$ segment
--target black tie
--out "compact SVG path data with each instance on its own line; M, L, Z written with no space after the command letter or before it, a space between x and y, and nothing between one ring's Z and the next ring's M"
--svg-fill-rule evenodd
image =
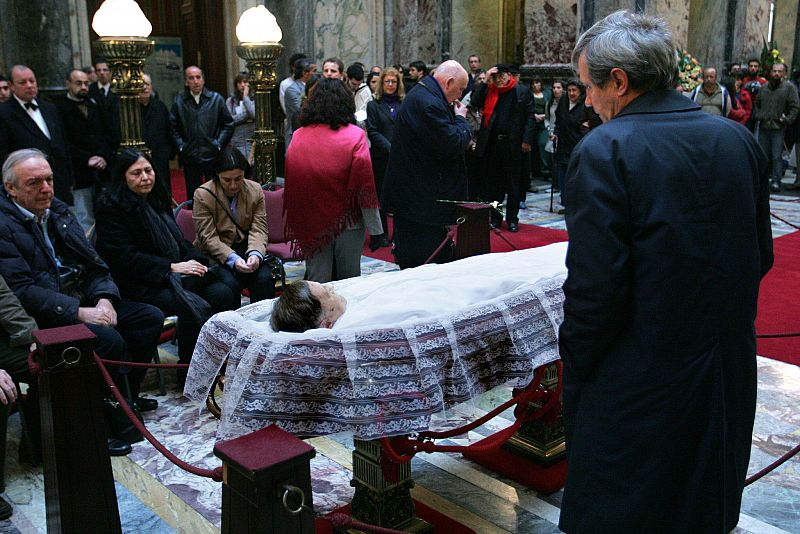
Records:
M38 109L38 105L32 102L28 102L24 103L25 108L28 109L35 111Z

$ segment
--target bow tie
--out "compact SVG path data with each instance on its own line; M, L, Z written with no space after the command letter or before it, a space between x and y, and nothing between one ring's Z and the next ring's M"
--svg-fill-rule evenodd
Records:
M25 108L28 109L35 111L37 110L39 106L36 104L32 102L27 102L25 103L24 104Z

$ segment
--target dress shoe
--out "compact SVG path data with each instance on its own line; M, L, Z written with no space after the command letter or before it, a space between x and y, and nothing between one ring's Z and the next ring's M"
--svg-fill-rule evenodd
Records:
M13 508L4 498L0 497L0 520L4 520L8 519L12 516L13 512Z
M527 206L525 201L521 201L519 207L520 205L520 209L527 209Z
M508 225L509 231L513 233L517 233L519 230L519 228L518 223L509 223Z
M496 229L500 227L502 223L502 221L500 221L490 220L490 221L489 225L491 229Z
M139 397L134 401L136 405L141 412L153 411L157 409L158 405L158 401L154 399L143 397Z
M127 442L117 438L107 438L107 444L108 448L109 456L124 456L128 454L132 451L131 445Z
M557 213L560 215L564 215L565 214L565 210L566 209L563 208L559 209Z
M771 182L769 187L771 192L780 192L781 188L780 189L780 184L775 182Z

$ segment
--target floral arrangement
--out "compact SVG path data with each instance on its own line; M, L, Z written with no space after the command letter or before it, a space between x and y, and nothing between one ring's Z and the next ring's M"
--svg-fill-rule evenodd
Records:
M685 50L678 50L678 54L679 58L678 65L679 82L684 92L689 92L702 83L702 70L700 65L696 58L695 58Z
M773 65L776 63L785 63L784 59L780 54L780 52L776 42L772 41L768 43L765 39L762 39L763 43L760 60L761 66L761 75L768 78Z

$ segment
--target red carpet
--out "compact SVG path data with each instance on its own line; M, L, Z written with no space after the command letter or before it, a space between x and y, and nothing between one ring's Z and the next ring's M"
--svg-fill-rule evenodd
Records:
M756 330L757 334L771 334L800 332L800 232L795 232L774 239L775 262L772 269L762 281L760 289ZM800 337L758 339L757 354L767 357L800 366Z
M434 534L475 534L474 530L470 529L453 519L435 510L414 499L414 503L417 517L426 521L434 527ZM325 520L324 516L315 518L315 534L333 534L334 531L330 522ZM341 513L347 515L351 515L351 506L348 504L335 510L330 513Z
M510 233L505 226L498 230L490 230L490 246L491 252L506 252L525 249L534 248L568 240L567 231L526 224L519 224L519 233ZM368 247L369 237L367 234L362 255L394 263L394 258L389 247L381 248L372 253ZM389 222L390 233L391 235L392 221L390 217Z
M183 172L181 169L170 169L170 184L173 198L178 204L186 200L186 191L185 180Z

